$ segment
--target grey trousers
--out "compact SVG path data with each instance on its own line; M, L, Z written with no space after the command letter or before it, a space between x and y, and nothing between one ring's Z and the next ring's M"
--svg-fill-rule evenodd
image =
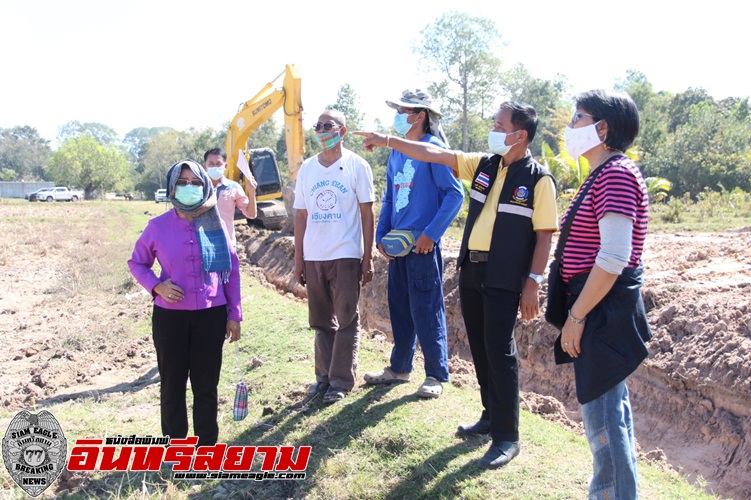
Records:
M355 383L359 340L359 320L358 305L360 290L361 263L359 259L338 259L330 261L305 261L305 273L309 311L309 324L315 331L315 372L317 382L330 384L334 388L345 391L352 389Z

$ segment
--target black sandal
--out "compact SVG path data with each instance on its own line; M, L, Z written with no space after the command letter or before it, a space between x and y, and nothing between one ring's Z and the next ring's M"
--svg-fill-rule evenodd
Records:
M341 400L346 396L346 392L333 387L329 387L325 394L322 401L326 404L330 404L335 403Z

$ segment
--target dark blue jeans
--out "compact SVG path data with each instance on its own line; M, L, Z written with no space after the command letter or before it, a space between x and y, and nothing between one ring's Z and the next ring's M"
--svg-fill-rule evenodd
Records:
M394 343L391 355L391 369L398 373L411 373L413 369L413 359L418 339L424 356L426 376L431 376L442 382L448 382L449 378L445 307L443 291L443 263L440 246L436 244L433 251L427 254L410 253L404 257L399 257L389 262L388 288L388 300Z
M519 390L517 350L514 335L514 330L520 299L519 293L498 288L486 287L484 283L486 263L472 263L466 260L461 266L459 283L461 307L478 382L480 386L482 404L484 409L481 418L490 420L492 441L516 441L520 438L518 432L519 414Z

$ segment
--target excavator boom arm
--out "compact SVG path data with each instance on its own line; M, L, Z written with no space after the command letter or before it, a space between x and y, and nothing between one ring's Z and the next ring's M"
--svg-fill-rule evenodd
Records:
M265 85L254 97L242 104L238 112L230 124L226 139L228 177L237 181L240 176L237 164L239 150L246 150L249 137L255 131L279 109L283 107L284 115L284 125L290 181L294 183L304 155L304 136L302 119L301 80L299 73L294 65L287 65L284 71L273 80ZM283 76L282 87L277 86Z

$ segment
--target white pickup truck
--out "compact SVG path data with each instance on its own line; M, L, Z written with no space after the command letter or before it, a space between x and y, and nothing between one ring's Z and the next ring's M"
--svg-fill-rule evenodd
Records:
M66 187L55 187L39 191L34 195L35 201L45 201L49 202L56 201L70 201L75 202L84 198L84 192L81 190L70 190Z

